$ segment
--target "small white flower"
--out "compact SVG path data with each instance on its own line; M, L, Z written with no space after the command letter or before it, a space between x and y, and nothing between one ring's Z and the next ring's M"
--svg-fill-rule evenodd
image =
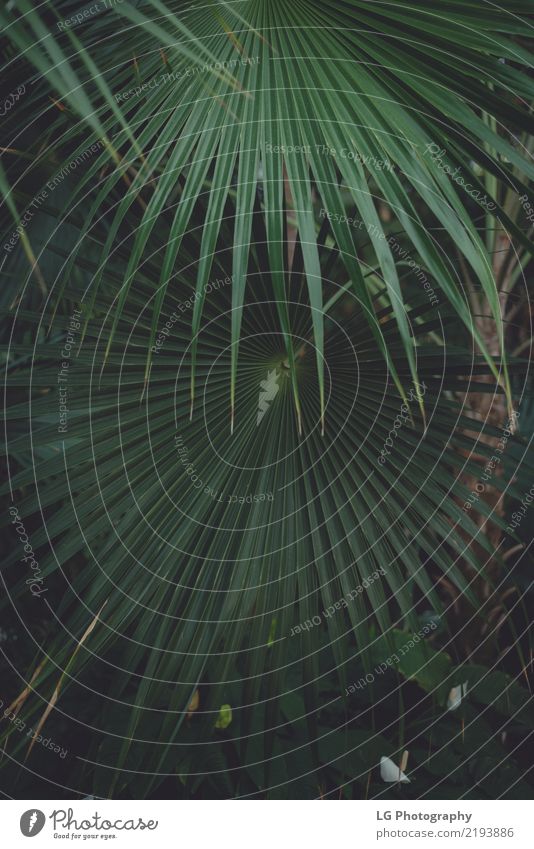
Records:
M405 774L389 757L382 756L380 762L380 772L381 778L384 782L393 783L410 783L410 779Z
M460 705L462 701L465 697L467 693L468 682L467 681L457 687L453 687L450 691L447 702L447 710L456 710Z

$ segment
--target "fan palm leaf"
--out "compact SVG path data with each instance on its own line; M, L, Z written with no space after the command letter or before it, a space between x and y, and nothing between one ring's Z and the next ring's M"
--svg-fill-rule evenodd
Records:
M23 285L15 304L13 339L6 361L9 484L40 557L45 592L39 597L54 625L36 646L31 695L23 697L26 718L36 723L61 710L63 691L96 692L107 708L83 723L95 732L86 763L100 762L113 793L120 775L142 767L149 788L175 766L187 717L193 710L212 729L226 703L239 718L243 744L261 709L263 729L275 729L282 695L302 695L311 728L322 683L335 667L339 688L347 685L347 666L355 657L368 666L378 634L387 642L396 628L416 629L421 599L435 618L444 611L439 586L443 579L476 606L472 584L494 552L473 516L492 514L483 500L463 510L470 493L461 476L481 473L475 457L493 457L487 439L501 433L469 413L465 399L476 393L504 394L512 405L510 374L523 373L521 364L503 358L503 323L490 254L476 222L490 215L531 253L532 243L499 202L504 185L520 191L534 178L534 167L513 133L532 127L530 61L519 19L531 12L531 2L512 0L505 11L473 2L387 4L348 0L328 9L317 0L192 4L151 2L113 7L120 28L110 36L108 12L62 32L59 5L22 3L0 11L6 37L19 56L6 64L31 77L31 90L10 126L9 165L0 170L0 188L14 220L30 201L27 184L54 186L41 208L57 221L47 229L41 216L24 230L24 245L33 271L38 263L49 294L40 312ZM452 244L482 293L496 328L500 356L492 356L476 325L453 258L443 246ZM406 292L404 266L422 268L439 294L438 309L422 290ZM45 134L30 163L16 155L29 128ZM521 497L511 468L491 481L499 491ZM55 189L54 176L68 159L83 163ZM403 265L386 220L403 230ZM24 603L27 577L17 573L13 598ZM2 273L20 278L15 256L8 251ZM361 224L370 242L371 263L362 259ZM265 759L273 752L273 732L261 739ZM459 321L474 349L458 344ZM14 571L19 552L13 551L3 568ZM441 165L464 176L462 186Z
M58 434L57 333L68 317L56 315L50 338L39 336L43 318L22 311L18 319L34 325L35 346L17 348L17 354L31 356L35 378L22 366L14 367L8 380L13 392L32 385L30 407L24 399L7 410L10 428L23 430L9 445L10 456L22 470L12 475L10 486L22 494L16 508L26 518L38 510L45 523L32 534L33 548L41 550L44 584L61 603L53 607L57 631L46 641L46 662L35 679L27 717L38 719L61 675L62 687L90 688L95 663L110 681L100 696L114 706L104 764L129 771L140 757L151 781L171 769L187 708L198 686L204 687L200 715L212 726L239 667L243 702L234 706L246 731L251 708L265 691L266 728L273 726L293 665L304 669L306 710L313 711L327 656L332 652L341 685L347 686L346 665L369 651L369 627L374 621L386 635L392 626L417 627L414 592L438 615L443 608L435 585L441 574L476 604L459 562L467 559L476 574L481 568L465 538L477 537L487 557L495 554L469 513L459 507L470 493L458 480L458 472L478 474L472 451L490 458L492 450L480 436L499 433L473 419L449 393L489 390L475 378L488 372L481 359L466 382L466 354L448 347L446 369L441 351L423 341L437 323L426 297L406 312L418 345L418 392L410 392L411 417L389 375L362 306L347 295L337 300L325 323L326 429L321 434L321 408L307 291L287 302L297 356L296 371L302 408L302 436L298 432L285 346L265 269L253 271L254 284L244 305L233 434L229 433L224 403L231 368L232 300L230 269L207 300L197 359L200 404L190 419L190 317L195 288L180 277L167 289L161 312L172 329L159 346L142 404L146 349L151 332L152 268L132 289L110 343L104 327L120 290L121 257L107 268L83 344L67 373L68 417ZM392 307L376 308L382 335L402 379L409 383L410 369ZM353 601L326 620L328 643L310 623L352 593ZM418 416L417 394L423 394L428 412L426 430ZM30 418L32 461L24 456L28 443L23 423ZM96 611L101 611L89 638L80 643ZM90 558L86 569L75 568L80 554ZM500 477L494 483L504 491L511 481ZM22 575L14 595L24 594L25 580ZM264 399L271 379L278 388ZM299 644L293 658L287 644ZM490 512L481 501L474 510ZM115 746L122 732L127 742Z
M59 142L78 137L106 142L70 202L80 203L111 157L115 165L94 192L84 231L88 233L128 168L135 172L129 191L106 212L110 232L102 254L105 259L119 235L128 212L140 197L146 197L146 208L130 238L130 257L112 326L116 326L133 281L145 258L150 236L165 210L173 219L169 238L161 250L161 268L153 310L151 342L156 334L162 300L208 173L210 205L205 221L192 332L195 339L202 319L203 294L223 215L233 215L233 337L230 394L233 407L255 188L262 185L269 255L286 344L290 341L284 304L284 244L287 234L281 175L286 174L301 243L314 327L320 398L324 408L322 289L318 256L316 216L320 205L333 215L330 224L355 292L369 304L366 287L356 262L353 232L343 217L345 187L355 208L355 220L366 223L400 331L412 379L416 379L415 360L396 264L375 206L377 198L388 204L411 240L414 250L471 332L497 378L508 388L505 365L501 376L473 322L453 266L440 254L416 210L415 199L419 197L454 241L485 292L502 346L502 321L488 254L466 210L470 198L427 153L432 146L441 149L451 170L462 170L470 187L483 187L476 175L476 161L501 181L519 188L534 175L533 165L503 130L531 126L532 81L520 71L531 55L512 39L521 30L517 17L528 12L529 3L515 2L505 13L488 6L481 26L478 3L412 4L397 7L355 2L338 4L326 15L323 4L312 1L292 5L250 1L216 6L149 3L146 12L123 3L114 10L124 21L124 37L111 47L106 13L88 21L83 32L50 33L30 3L21 4L22 18L6 20L6 32L42 75L37 91L50 84L81 120L64 131ZM506 215L496 197L486 198L481 214L489 205L514 236L525 242L524 234ZM482 98L494 121L494 130L483 120L478 104ZM46 50L31 50L35 39L41 40ZM92 287L96 290L103 272L99 269ZM232 198L232 213L224 209L227 197ZM388 365L401 391L393 361Z

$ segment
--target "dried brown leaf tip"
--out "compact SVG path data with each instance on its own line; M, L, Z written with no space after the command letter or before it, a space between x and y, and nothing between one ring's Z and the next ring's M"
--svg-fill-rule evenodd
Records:
M197 710L199 706L200 700L200 696L198 688L194 693L192 698L188 706L186 717L189 720Z

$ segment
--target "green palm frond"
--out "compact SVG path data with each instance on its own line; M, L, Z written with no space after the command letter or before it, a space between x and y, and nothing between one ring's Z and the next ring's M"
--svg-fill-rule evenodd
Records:
M25 17L9 21L7 33L43 76L35 91L51 86L70 108L71 119L53 145L58 148L70 139L104 140L104 145L70 200L87 206L86 193L92 187L84 234L105 211L110 233L102 254L105 259L124 227L125 217L142 197L144 211L129 236L130 256L111 327L115 328L162 214L171 220L169 238L160 251L161 267L153 305L151 343L155 336L165 291L175 268L184 235L194 223L199 198L207 198L196 284L198 295L191 332L195 339L202 317L203 297L224 216L233 219L233 338L230 393L232 411L256 186L261 186L270 264L286 345L290 344L285 287L287 221L284 208L289 196L300 238L313 319L320 398L324 408L324 305L317 240L317 221L320 208L332 214L330 225L354 291L370 308L369 295L355 255L354 231L343 219L347 194L355 211L353 219L365 222L399 327L412 379L416 379L415 357L394 257L376 209L377 199L387 204L406 232L417 255L473 335L497 378L498 372L472 319L453 267L437 248L418 214L416 199L422 200L451 238L485 292L502 346L502 324L490 258L466 210L473 199L443 171L461 172L483 214L490 208L515 237L525 243L525 236L477 178L476 164L483 166L498 184L520 187L534 176L534 166L503 130L531 127L532 81L521 70L533 57L512 39L519 31L516 15L528 12L529 3L516 2L504 13L486 5L482 24L478 3L413 3L403 7L355 2L337 4L328 12L315 0L292 4L248 0L242 3L191 7L182 15L182 4L151 2L142 10L128 4L117 5L112 18L124 24L124 35L111 47L109 38L98 39L111 20L108 14L97 16L80 31L48 32L30 3L20 4ZM489 127L477 105L482 98L494 124ZM42 38L44 51L31 50L34 37ZM123 178L128 177L129 190L117 197ZM428 152L441 149L445 160L438 162ZM382 350L399 388L395 365ZM93 285L95 292L102 275L99 269ZM292 373L294 351L288 349Z
M519 133L532 130L531 52L519 17L532 14L531 0L511 0L505 11L481 2L386 3L259 0L215 4L170 2L122 3L76 27L59 28L73 4L21 2L1 9L9 74L27 80L27 94L6 121L9 143L0 167L7 237L37 196L40 208L19 236L23 253L6 249L0 272L6 284L0 310L13 326L6 360L8 493L27 523L42 572L44 625L39 621L28 677L34 676L22 713L35 728L53 698L74 692L92 737L85 753L108 796L122 791L123 776L142 768L147 794L164 774L175 774L180 747L204 745L186 724L193 699L200 727L211 734L230 704L242 758L282 759L275 728L296 699L310 729L317 726L317 706L325 692L346 687L355 664L365 672L376 659L376 644L393 649L396 635L419 628L422 610L447 630L442 584L477 608L474 584L499 557L480 524L506 525L482 498L464 507L501 431L473 412L482 396L513 403L512 385L526 374L524 363L504 355L504 323L494 269L493 224L511 235L528 255L533 245L504 199L534 181L534 167ZM526 445L519 435L491 484L499 494L523 497L516 475ZM462 284L467 278L480 295L498 341L490 350ZM13 604L28 604L27 580L14 549L2 567L14 583ZM8 752L18 757L25 742L8 729ZM94 714L87 693L96 691L106 706Z
M346 669L352 658L368 655L371 622L387 635L391 626L417 628L414 597L421 597L436 616L443 609L435 586L441 575L476 604L458 560L467 560L476 574L482 568L465 539L475 536L488 556L495 554L471 516L490 510L481 500L471 514L460 507L470 493L458 480L458 472L479 474L471 452L492 456L481 435L499 434L467 415L453 395L490 389L475 377L488 371L481 360L466 382L466 354L449 346L446 369L439 349L423 341L438 323L425 296L406 313L418 344L419 392L411 392L409 409L391 380L362 305L349 296L338 300L325 320L326 428L321 434L321 408L307 289L299 285L287 303L297 357L295 367L302 410L302 435L298 431L285 345L265 268L254 270L244 307L236 388L236 424L231 434L225 410L233 342L230 266L206 299L197 359L199 402L192 419L189 411L191 313L195 290L182 279L173 281L162 304L163 335L158 335L150 381L144 396L146 346L151 337L152 266L130 292L111 341L103 328L120 292L121 256L107 267L79 354L64 370L69 412L58 426L57 333L73 321L57 314L50 336L26 351L38 367L31 400L32 446L36 470L24 455L28 444L25 432L10 443L10 454L21 466L10 486L27 493L17 506L28 517L38 508L47 523L32 534L34 548L52 549L42 560L45 584L62 603L54 610L61 630L46 643L47 662L33 684L37 695L47 701L62 669L68 669L62 687L89 687L95 661L120 672L111 676L105 697L114 703L108 767L129 769L141 757L148 774L168 771L191 696L201 684L205 690L201 713L212 727L237 663L243 683L243 705L256 703L266 689L266 724L272 724L293 663L304 664L303 694L309 711L316 701L327 652L332 651L341 685L347 686ZM376 308L380 333L403 381L409 386L410 368L392 307ZM328 643L323 646L322 628L298 628L363 585L345 610L327 620ZM96 628L78 651L73 679L69 661L95 610L102 610ZM11 429L29 418L24 399L7 411ZM29 386L27 370L14 367L9 382L13 391ZM82 301L72 334L79 340L86 304ZM426 430L418 412L417 395L423 396L428 413ZM26 708L37 719L44 707L36 696ZM117 722L129 744L112 746ZM75 567L81 553L91 558L87 569ZM161 746L146 745L157 726ZM288 643L299 644L294 661L288 660ZM21 311L19 319L35 325L37 318ZM511 483L506 477L494 481L503 492ZM440 316L445 331L452 314ZM248 710L241 708L246 730Z

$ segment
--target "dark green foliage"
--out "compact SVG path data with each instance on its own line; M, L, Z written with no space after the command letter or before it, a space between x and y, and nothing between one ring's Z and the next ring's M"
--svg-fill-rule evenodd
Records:
M522 594L531 585L527 557L506 560L480 525L484 517L504 534L507 519L482 497L463 509L508 422L492 424L476 412L491 400L523 427L510 435L490 485L511 505L521 502L533 467L524 459L529 435L528 362L508 352L493 258L496 226L506 226L528 264L532 246L508 194L528 188L534 169L517 139L532 131L530 55L516 16L532 14L531 2L509 2L506 14L468 2L391 4L253 1L231 4L127 3L64 32L56 25L73 11L70 2L35 6L22 0L16 13L2 9L7 85L24 78L28 90L6 122L9 149L31 151L0 164L5 239L15 238L1 266L7 397L6 503L15 505L40 567L41 591L32 592L11 516L6 511L5 595L4 708L32 681L18 712L27 728L40 728L70 752L62 761L35 744L28 760L47 793L122 797L411 798L516 798L531 791L522 747L533 721L523 673L530 650ZM29 741L8 718L1 727L4 774L24 794L37 795L24 765ZM380 779L380 757L399 762L407 749L410 784L386 785ZM470 180L479 200L451 179L429 153L434 144ZM479 293L496 340L484 338L470 291ZM456 612L460 604L481 637L476 652ZM447 709L451 690L468 681L468 694L455 711ZM504 548L527 539L525 524ZM15 237L25 209L36 211Z

